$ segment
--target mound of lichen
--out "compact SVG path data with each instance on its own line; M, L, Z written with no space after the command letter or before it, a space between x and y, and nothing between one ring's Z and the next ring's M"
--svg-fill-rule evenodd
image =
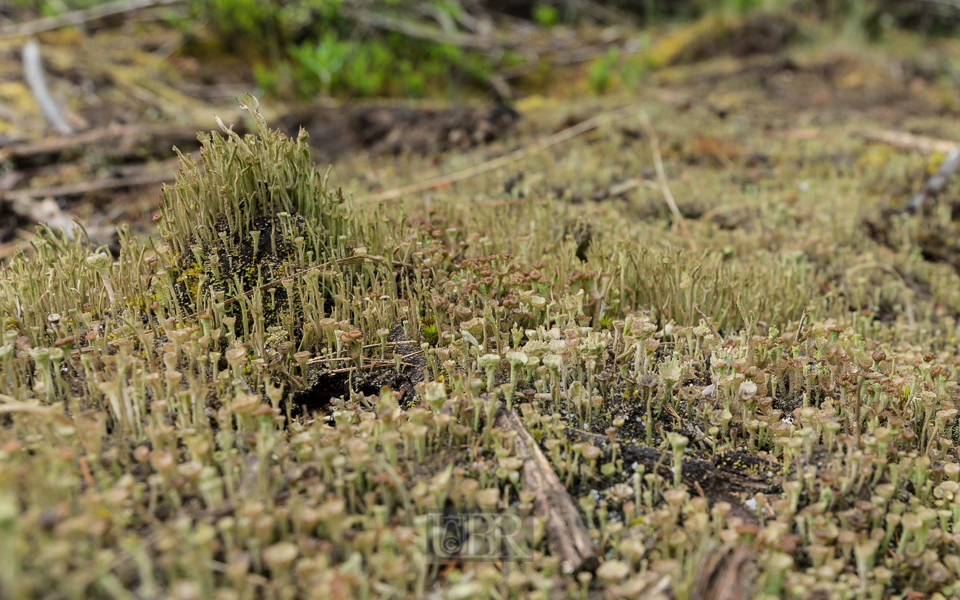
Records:
M941 314L936 353L919 347L901 326L852 308L854 295L812 301L813 267L793 255L759 270L723 254L689 258L670 248L642 248L606 229L583 258L575 240L551 238L556 219L544 205L530 203L530 229L503 226L495 238L439 213L387 223L383 213L355 210L325 187L302 143L272 132L249 104L257 135L205 137L201 166L186 158L176 185L164 191L160 238L141 242L124 235L118 258L44 232L0 274L0 432L0 595L5 597L338 598L363 597L702 597L877 598L920 593L945 598L960 594L960 461L957 456L956 320ZM502 416L515 409L578 513L573 526L591 540L599 567L574 572L547 523L542 493ZM481 562L465 548L443 555L436 544L436 515L513 515L521 524L509 555L498 548ZM320 393L320 382L338 391L315 411L296 400ZM482 213L503 220L498 207Z
M354 253L348 241L351 230L342 194L327 191L325 178L320 176L312 162L304 131L295 141L269 128L254 106L247 104L258 132L242 137L221 124L225 137L215 132L200 135L202 167L190 157L181 155L181 166L175 185L164 187L160 213L156 217L167 252L159 252L161 269L174 281L174 296L182 309L211 319L215 313L233 320L248 338L252 328L261 328L260 337L281 338L296 344L321 337L316 317L329 313L336 264ZM310 272L310 295L293 293L298 279L302 280ZM305 319L303 300L310 302L312 321Z

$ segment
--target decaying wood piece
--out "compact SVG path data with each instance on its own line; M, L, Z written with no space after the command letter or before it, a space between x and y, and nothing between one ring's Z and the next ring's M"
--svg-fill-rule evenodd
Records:
M25 45L22 52L22 59L25 79L44 117L56 131L62 135L70 135L74 133L74 129L64 118L50 94L43 69L39 45L36 40L30 39Z
M914 195L908 202L904 211L910 214L914 214L921 208L928 198L935 197L943 191L949 180L960 168L960 146L955 146L948 154L936 172L925 183L921 190Z
M584 571L594 571L599 565L599 559L580 514L567 492L536 442L526 429L515 410L502 410L498 415L495 423L498 428L517 432L515 444L518 454L524 460L522 476L523 488L532 491L535 495L534 504L536 513L545 518L545 530L550 547L562 560L562 569L569 574Z
M746 600L753 597L753 584L755 577L754 552L747 544L741 544L736 547L724 546L711 550L697 568L689 598L691 600Z

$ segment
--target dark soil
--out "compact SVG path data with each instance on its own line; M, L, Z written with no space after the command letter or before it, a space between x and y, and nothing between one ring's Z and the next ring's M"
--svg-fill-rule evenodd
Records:
M259 217L253 220L251 231L259 232L259 238L255 246L253 237L249 232L242 236L235 235L225 246L220 240L211 247L204 247L204 264L198 264L194 255L186 254L181 258L176 288L179 299L185 308L194 305L199 273L204 272L208 275L210 288L225 293L225 301L232 302L236 294L250 292L255 288L275 281L282 277L284 263L294 257L296 250L284 239L281 220L276 217ZM266 314L262 315L265 319L268 327L277 324L278 309L286 306L287 294L283 286L275 286L271 294L264 291L263 301ZM299 229L304 227L303 217L294 214L291 218L291 227ZM224 218L217 229L217 233L223 232L229 234L230 228ZM239 316L243 313L235 305L229 304L226 312ZM211 255L217 255L218 263L215 267L210 261ZM243 290L237 290L235 276L239 277ZM242 329L242 322L236 325Z
M487 143L504 136L513 130L520 117L516 111L506 105L496 105L486 108L458 107L443 109L425 109L396 105L363 105L362 106L335 108L311 107L289 113L279 119L280 128L293 137L302 126L310 135L310 144L315 149L318 162L331 163L349 153L365 151L373 155L388 154L440 152L471 147Z
M907 216L903 207L884 206L875 214L866 216L863 221L863 227L868 236L879 244L895 250L903 250L894 231L896 219L902 217L919 220L915 236L912 241L920 250L921 255L927 262L949 264L960 275L960 200L944 198L931 198L926 202L923 209L917 215ZM947 203L950 207L950 220L938 220L935 214L937 203Z
M760 54L774 54L793 40L797 32L797 26L793 19L781 15L769 14L758 14L747 18L728 28L717 28L709 34L701 37L677 56L677 62L694 62L715 57L721 54L727 54L739 58Z
M397 343L392 348L392 353L407 357L402 360L404 365L399 371L394 367L381 367L368 370L358 374L340 369L318 371L314 374L309 388L293 395L292 403L308 413L318 412L328 413L333 401L338 398L349 399L351 391L368 396L378 396L384 387L400 393L399 406L406 407L412 405L415 399L414 386L425 379L426 362L422 354L417 354L418 346L415 342L403 343L409 341L401 326L395 326L388 337L388 342Z

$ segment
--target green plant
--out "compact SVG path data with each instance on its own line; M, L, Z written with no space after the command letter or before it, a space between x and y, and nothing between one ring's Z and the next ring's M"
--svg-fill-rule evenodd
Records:
M422 95L428 91L449 92L488 84L491 72L488 58L481 51L460 48L441 39L449 32L458 32L462 20L470 18L458 2L435 3L427 13L434 24L423 23L424 11L417 8L418 3L378 0L371 6L359 7L335 1L309 2L298 0L289 3L237 2L230 0L195 0L192 11L209 17L210 22L219 32L223 44L229 51L250 54L252 49L261 48L260 64L256 69L257 83L267 90L283 93L289 88L305 98L317 93L355 96ZM387 24L373 27L365 17L367 13L378 15ZM445 88L452 83L456 87L452 90Z
M595 93L600 94L607 90L611 83L614 72L618 61L619 53L615 48L611 48L601 57L594 60L590 67L588 79L591 90Z
M292 59L308 72L319 78L322 92L329 93L334 84L340 84L343 77L342 71L349 55L355 48L355 44L339 40L336 31L328 31L321 39L313 43L305 42L298 46L291 46L290 51Z
M543 27L551 27L557 24L560 18L560 14L558 8L551 4L538 4L533 7L532 14L533 18L536 23Z

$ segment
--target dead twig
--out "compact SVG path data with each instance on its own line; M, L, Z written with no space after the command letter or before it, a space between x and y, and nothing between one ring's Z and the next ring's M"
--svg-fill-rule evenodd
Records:
M674 219L673 227L681 230L684 226L684 219L676 203L668 184L659 147L659 138L648 116L645 111L641 110L639 112L641 124L649 139L650 147L653 154L654 164L661 191L673 215Z
M92 181L42 188L16 190L4 192L2 198L8 201L23 201L31 199L53 197L72 197L81 196L90 192L148 185L173 181L175 177L175 171L163 171L155 173L141 173L125 177L111 178L104 178Z
M25 79L44 117L57 132L63 135L70 135L74 133L73 127L65 120L50 94L46 81L38 42L31 38L25 45L22 52L22 59Z
M71 25L76 25L104 17L136 11L144 8L161 5L168 5L182 2L185 0L118 0L118 1L97 5L85 9L73 11L59 15L43 18L28 22L0 28L0 39L21 36L26 36Z
M698 304L694 304L694 307L698 314L699 314L709 327L714 335L715 335L718 341L722 341L722 337L714 326L711 320L703 313Z
M376 369L381 368L394 367L395 363L392 361L378 361L378 364L367 364L365 360L365 364L360 367L349 367L326 371L323 372L324 375L350 373L350 372ZM408 368L417 368L416 365L401 362L400 366Z
M405 195L441 188L491 171L520 160L584 133L633 114L635 110L635 106L628 106L603 113L557 133L540 139L533 144L526 146L506 155L454 173L382 192L357 199L357 203L372 202L381 202L397 199Z
M659 189L659 186L648 180L642 177L633 177L609 186L609 187L601 189L594 193L591 200L598 201L602 201L611 198L617 198L641 186L651 189Z
M544 518L547 538L552 551L562 559L561 568L567 574L595 570L599 565L599 559L579 512L543 453L514 410L501 410L496 419L496 426L503 430L513 431L517 433L515 441L517 452L523 460L522 487L534 493L534 506L537 514Z
M925 183L921 190L914 195L908 202L905 207L904 212L910 214L914 214L921 208L928 198L935 197L941 193L945 188L949 180L960 168L960 146L955 146L948 154L936 172Z
M446 44L490 53L515 44L508 41L503 43L485 37L453 31L445 31L414 21L406 20L376 13L370 10L358 9L354 10L344 5L344 14L362 24L397 33L413 38L439 44Z
M795 336L795 341L799 342L801 339L801 335L803 331L803 327L805 322L808 317L808 309L804 308L799 321L797 330Z
M167 140L196 140L196 128L172 128L168 125L149 126L139 125L126 125L120 126L112 125L104 128L95 129L71 136L50 137L33 141L0 148L0 161L8 160L13 161L28 159L44 155L53 155L81 149L87 146L97 144L108 147L108 152L112 156L122 152L143 136L161 136Z
M912 150L924 153L930 153L937 152L948 153L958 146L957 142L889 130L868 130L858 133L859 137L871 142L882 143L902 149Z

